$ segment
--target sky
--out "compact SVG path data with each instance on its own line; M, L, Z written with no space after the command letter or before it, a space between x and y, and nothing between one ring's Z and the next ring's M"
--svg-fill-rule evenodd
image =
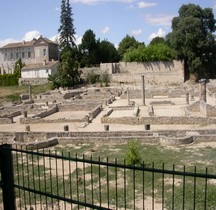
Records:
M107 40L114 44L117 47L123 38L127 35L134 36L137 41L144 42L147 46L154 37L165 37L167 33L171 32L171 22L173 17L178 16L178 10L182 5L191 3L199 5L203 8L212 8L216 19L216 0L195 0L191 1L187 0L70 0L74 22L73 22L76 33L76 43L80 44L82 37L87 30L90 29L95 33L96 39ZM60 25L61 4L61 0L0 0L0 47L10 42L29 41L42 35L42 36L52 40L58 35L58 29Z

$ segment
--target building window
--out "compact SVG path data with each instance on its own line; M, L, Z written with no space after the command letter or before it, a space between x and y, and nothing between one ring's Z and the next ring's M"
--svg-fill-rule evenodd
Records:
M19 57L19 53L16 53L16 59L20 58Z
M7 53L5 53L4 58L4 60L7 60Z
M22 58L25 58L25 52L22 52Z
M46 49L43 49L43 55L46 56L47 52L46 54Z
M46 69L46 73L48 73L48 69Z
M10 53L10 57L12 61L13 58L13 53Z
M31 58L31 52L28 52L28 58Z

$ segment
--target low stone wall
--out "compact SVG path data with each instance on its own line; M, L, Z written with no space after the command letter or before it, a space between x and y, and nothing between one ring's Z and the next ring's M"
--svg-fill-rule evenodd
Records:
M48 122L42 119L53 114L57 112L58 112L58 108L59 107L55 106L53 107L48 110L44 111L42 110L39 114L34 116L35 117L26 117L20 118L20 123L22 124L26 124L35 123ZM51 121L53 121L52 119Z
M12 124L13 122L13 118L0 118L0 124Z
M162 116L160 117L141 117L143 118L135 117L118 117L120 118L102 117L101 119L101 123L110 124L127 124L131 125L158 124L190 124L192 125L201 124L216 123L216 119L211 118L199 117L170 117Z
M192 136L176 137L171 137L163 136L161 137L160 138L160 143L163 145L175 145L190 144L194 142L194 141Z
M102 105L98 106L95 108L90 112L89 113L89 119L90 121L94 119L96 116L97 118L97 116L102 110L102 106L100 106Z
M159 143L161 138L164 138L164 136L170 139L173 139L174 143L181 143L183 139L187 136L193 138L193 142L211 142L216 141L216 130L196 130L192 132L189 130L171 130L173 131L165 130L161 131L126 131L92 132L15 132L15 142L29 142L36 143L41 141L45 141L51 139L56 139L62 143L72 143L76 144L77 142L88 143L119 143L117 144L123 143L127 143L127 142L135 139L143 143ZM5 133L4 136L9 135L11 141L11 133ZM191 141L189 138L190 141L187 141L187 143ZM177 140L175 141L175 137Z
M101 104L100 103L96 104L98 103L86 103L83 101L74 103L66 104L62 104L58 105L59 112L60 111L89 111L93 109L97 106Z
M34 85L38 85L45 84L49 83L49 82L48 78L27 78L29 79L25 78L19 78L19 85L27 85L29 84Z

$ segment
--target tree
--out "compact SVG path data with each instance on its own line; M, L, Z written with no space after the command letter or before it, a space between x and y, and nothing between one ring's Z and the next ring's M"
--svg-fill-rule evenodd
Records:
M110 42L106 40L104 40L100 42L99 47L100 51L99 49L100 55L100 62L106 63L111 62L119 62L120 58L119 54L117 50L114 45Z
M164 43L160 43L156 44L151 44L146 47L141 45L136 49L131 50L124 54L123 60L127 62L132 62L159 61L166 61L173 60L175 57L175 51L170 48L169 46Z
M74 40L76 39L74 37L75 31L73 24L72 11L69 1L70 0L62 0L61 9L61 15L60 20L61 24L59 30L58 30L60 34L59 44L61 51L60 59L60 63L58 67L57 72L55 75L49 76L49 80L53 82L53 88L57 88L62 87L64 88L69 87L67 88L73 87L81 81L80 78L80 73L78 69L78 57L77 59L78 53L77 48Z
M60 22L60 26L58 30L60 36L59 40L60 44L60 49L64 49L64 48L69 46L73 47L76 46L75 41L75 29L73 24L72 11L69 0L62 0L61 5L61 11Z
M125 35L127 36L123 38L119 44L118 50L121 60L123 57L124 53L128 52L128 50L132 50L137 48L140 44L133 36L131 38L129 35Z
M199 77L212 77L215 73L212 68L215 61L216 51L215 38L214 33L216 29L215 25L216 21L212 9L208 8L202 9L199 5L189 4L187 5L183 5L179 10L179 16L173 18L172 23L172 33L167 36L168 43L176 50L178 59L182 59L185 61L185 65L187 72L187 74L191 73L195 73Z
M79 48L81 55L82 58L81 61L83 67L86 66L90 67L91 66L99 63L99 44L95 37L95 36L94 32L90 29L84 33L81 44L80 43Z
M161 43L165 43L165 39L162 37L154 37L156 38L152 39L149 45L153 45Z

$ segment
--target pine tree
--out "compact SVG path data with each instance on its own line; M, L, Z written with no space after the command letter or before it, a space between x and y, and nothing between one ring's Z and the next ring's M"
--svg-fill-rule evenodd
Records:
M74 47L76 46L75 41L75 29L73 23L74 19L73 21L72 15L73 17L72 10L72 9L70 5L69 0L62 0L61 5L61 9L60 24L61 24L58 30L58 31L60 35L59 41L60 43L60 48L63 49L66 47Z
M57 73L54 75L49 77L49 79L53 84L53 88L57 88L61 87L66 88L70 88L80 83L80 72L78 68L79 66L77 60L77 47L75 43L75 30L73 25L72 10L71 6L70 5L69 0L62 0L61 5L61 11L60 22L61 24L58 30L60 36L59 41L60 53L60 63L58 67Z

